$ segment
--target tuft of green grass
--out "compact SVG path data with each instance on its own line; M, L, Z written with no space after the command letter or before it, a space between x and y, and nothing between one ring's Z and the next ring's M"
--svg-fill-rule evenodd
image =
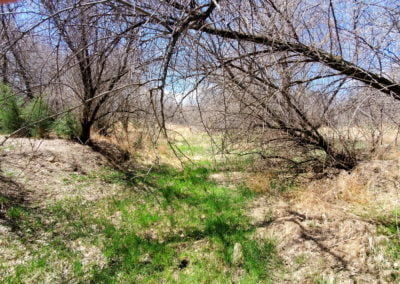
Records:
M3 172L3 175L8 178L13 178L17 175L12 171L7 171L7 170Z
M10 202L10 200L6 197L0 195L0 207L2 205Z
M388 236L388 240L383 245L386 251L386 255L391 261L396 262L400 260L400 226L398 218L399 218L399 209L395 209L391 214L384 216L380 216L376 219L382 224L378 228L378 233L384 235ZM390 275L390 281L394 282L398 282L400 278L400 269L397 267L393 267L393 271Z
M22 208L15 206L13 206L7 210L7 215L10 219L15 220L16 220L22 217L24 213L24 210Z
M398 222L398 216L399 212L400 211L396 210L390 215L385 217L382 217L380 221L382 225L378 228L378 233L388 236L390 241L386 244L387 251L390 257L394 260L400 260L400 225Z

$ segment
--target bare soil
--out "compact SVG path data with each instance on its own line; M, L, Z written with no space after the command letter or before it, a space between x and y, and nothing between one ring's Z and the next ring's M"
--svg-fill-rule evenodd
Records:
M84 190L77 191L76 187L70 187L62 181L73 173L83 174L87 174L108 165L107 159L102 155L94 151L88 146L81 145L73 142L59 139L48 140L44 140L21 138L9 139L0 153L0 162L2 174L15 182L23 192L17 193L22 195L24 202L37 206L42 206L68 197L72 197L77 195L86 197L88 199L97 198L106 193L103 187L94 185Z

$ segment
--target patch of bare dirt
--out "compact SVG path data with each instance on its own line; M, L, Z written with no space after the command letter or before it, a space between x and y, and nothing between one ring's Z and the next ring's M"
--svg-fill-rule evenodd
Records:
M28 193L24 187L11 179L0 175L0 219L6 218L6 211L12 206L25 204L25 197Z
M214 173L209 176L209 179L212 181L227 187L235 187L240 184L243 184L248 176L248 174L243 172L221 172L217 173Z
M23 138L14 138L8 140L4 146L0 151L0 165L3 176L8 177L25 188L24 192L18 194L23 195L23 199L32 204L39 206L54 202L65 198L79 196L85 199L91 200L112 191L112 188L108 188L103 186L99 186L94 183L83 188L65 184L65 180L72 174L84 175L98 170L108 164L107 160L100 154L95 152L88 146L81 145L73 142L58 139L50 140L42 140Z
M129 160L129 153L114 144L104 141L94 141L92 147L93 149L104 156L108 161L108 162L116 168L123 168L123 164Z
M270 237L275 238L278 242L278 252L284 262L285 272L277 282L288 283L314 283L323 279L329 283L374 283L394 283L394 276L398 276L400 263L391 260L386 254L384 244L388 239L384 236L378 234L376 218L380 214L390 214L399 207L400 175L399 159L390 161L373 161L361 164L351 173L343 172L335 177L313 182L291 194L284 196L265 196L259 199L253 204L250 213L254 223L258 226L257 237L261 238Z

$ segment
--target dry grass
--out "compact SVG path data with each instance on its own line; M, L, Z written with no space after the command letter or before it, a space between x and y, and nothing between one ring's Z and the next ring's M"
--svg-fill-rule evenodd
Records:
M14 138L6 142L6 147L12 146L13 150L6 153L2 158L2 170L7 169L7 172L15 182L25 185L27 189L24 198L28 203L34 203L41 206L66 198L73 198L78 197L88 200L92 200L96 198L101 198L114 192L114 187L105 188L103 183L99 183L90 178L90 172L100 171L102 167L108 165L107 160L101 155L93 151L89 146L85 146L72 142L58 139L48 140L41 140L21 138ZM85 184L78 187L72 182L82 175L87 177L81 181Z
M368 192L364 184L359 181L358 179L353 177L354 178L349 178L343 188L339 197L342 200L349 203L354 203L362 205L368 205L371 201L371 196Z
M387 246L389 242L388 237L379 234L379 223L382 218L388 218L400 208L400 159L392 160L376 160L362 163L350 173L343 171L338 175L302 184L294 189L279 195L265 195L254 203L250 213L252 217L260 226L258 233L260 237L274 237L279 239L278 252L283 259L288 270L283 277L283 282L292 283L318 283L326 281L334 283L367 283L396 283L398 275L399 260L388 254ZM263 175L256 175L248 184L254 188L261 188L269 192Z
M271 188L270 184L272 177L273 176L269 173L265 173L259 172L261 173L253 173L248 176L245 183L248 188L255 192L260 193L267 193L271 192Z
M135 127L133 124L129 124L126 132L121 123L117 123L112 127L112 131L106 136L101 135L95 131L91 134L94 141L102 141L113 144L117 146L121 149L135 155L139 152L146 154L152 150L154 142L153 144L151 136L148 130L144 128Z
M326 127L320 129L321 133L335 140L339 139L343 139L345 141L352 141L356 142L356 148L361 149L365 149L370 150L375 146L376 151L387 149L399 149L400 145L400 133L396 125L386 125L382 127L382 132L378 131L375 127L368 126L362 127L344 127L337 129L333 129ZM373 146L373 140L375 143Z
M155 128L152 131L143 127L139 127L129 124L127 130L123 128L121 124L117 123L112 129L108 136L103 136L96 132L93 132L92 137L94 141L101 142L106 142L115 145L122 150L128 152L133 159L137 162L144 165L163 164L167 164L178 168L182 166L182 161L187 161L189 159L193 161L199 161L208 158L201 150L199 153L198 149L207 149L210 147L209 138L204 132L194 128L171 124L167 125L170 145L166 138L160 133L153 132ZM171 145L175 148L175 152L171 149Z

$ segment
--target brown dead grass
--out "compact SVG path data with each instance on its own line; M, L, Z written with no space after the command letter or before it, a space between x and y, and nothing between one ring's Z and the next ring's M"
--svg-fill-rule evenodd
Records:
M181 161L176 156L167 141L163 136L151 132L150 130L143 127L138 127L131 124L128 125L128 131L125 130L120 123L115 124L113 129L108 136L103 136L96 132L95 131L92 135L93 140L97 142L106 142L114 145L130 154L130 157L136 162L143 165L152 165L156 163L167 164L174 167L181 167ZM167 125L170 142L185 141L204 133L195 128L191 128L178 125L169 124ZM194 141L197 146L199 141Z
M271 174L266 172L266 173L261 172L259 173L252 173L246 178L246 182L245 183L248 188L255 192L260 193L269 193L271 190L270 186L270 182L272 178Z
M338 136L339 134L346 137L347 139L351 139L361 141L368 143L371 139L374 133L376 137L378 134L377 128L370 126L365 125L367 126L363 127L344 127L337 129L333 129L326 127L321 128L320 131L324 134L330 136ZM381 141L383 145L393 145L397 142L400 142L400 138L398 130L395 125L384 125L382 134Z
M128 152L134 157L138 152L142 152L143 154L147 154L152 150L153 146L149 132L144 128L135 127L131 124L128 125L128 132L126 132L121 123L118 123L113 126L111 131L108 136L104 136L95 131L92 134L92 138L94 141L111 143L117 146L121 149Z
M274 237L279 241L278 252L282 258L287 270L280 281L284 283L314 283L322 280L331 283L393 283L392 274L398 274L397 268L399 264L388 256L384 245L388 239L377 233L377 220L380 216L389 214L399 207L400 195L400 159L395 160L376 160L363 163L350 173L343 171L339 175L305 184L293 190L288 194L270 196L266 195L256 201L250 211L250 215L258 226L257 234L259 238ZM266 188L260 175L261 182L256 179L249 183L254 188Z

